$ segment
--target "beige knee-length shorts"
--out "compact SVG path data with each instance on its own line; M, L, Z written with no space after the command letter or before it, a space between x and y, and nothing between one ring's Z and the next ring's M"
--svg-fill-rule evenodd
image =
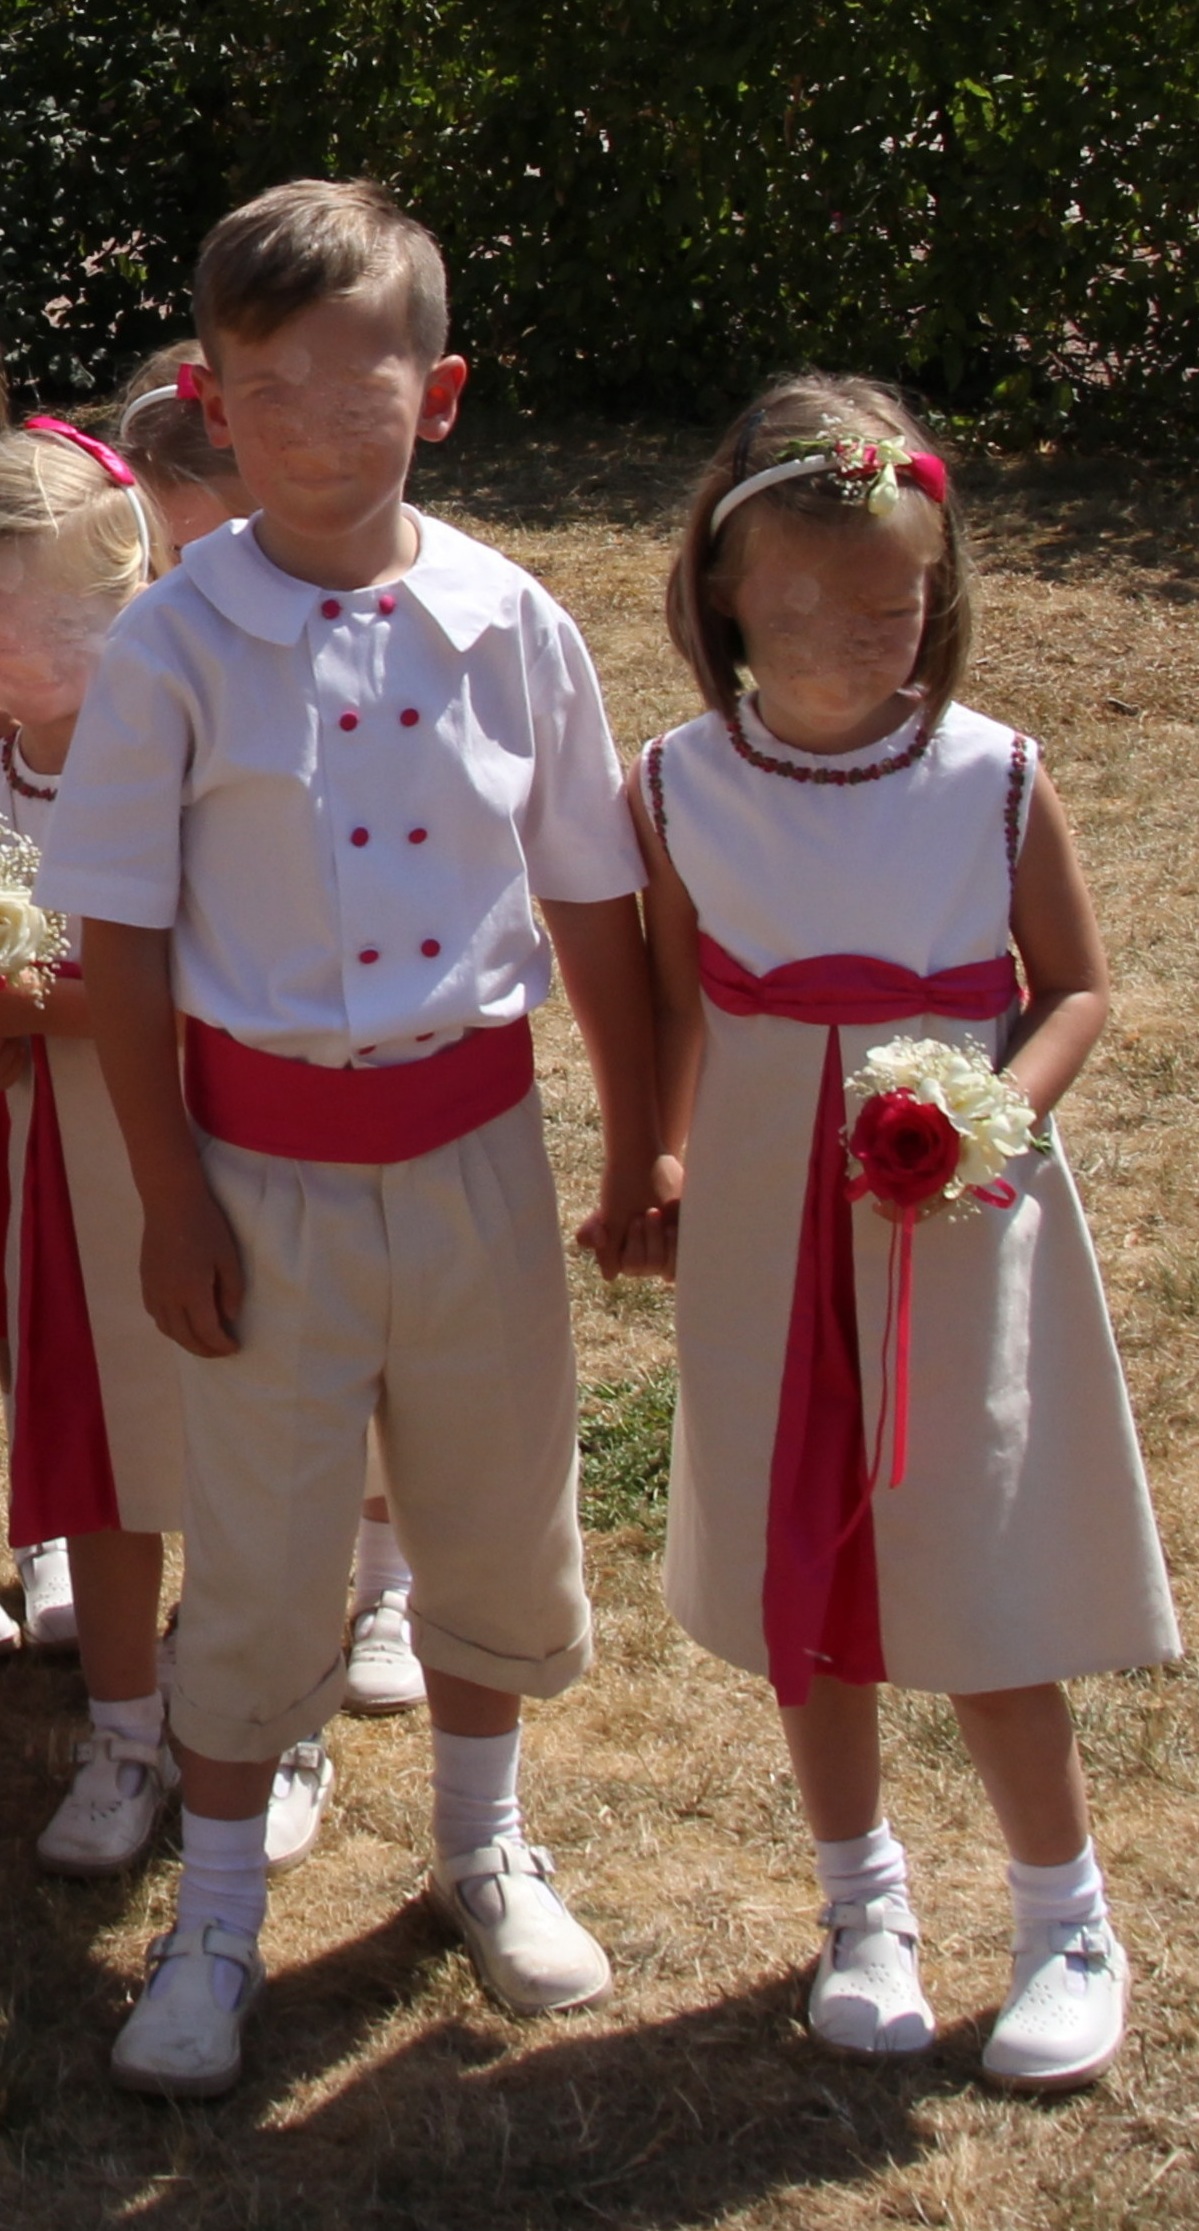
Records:
M204 1168L242 1249L247 1286L236 1357L203 1361L179 1351L186 1441L184 1516L186 1564L171 1722L180 1740L205 1756L228 1761L265 1760L321 1725L342 1699L344 1598L363 1489L366 1427L376 1413L395 1531L414 1571L411 1610L415 1649L427 1667L505 1691L546 1697L562 1691L589 1663L590 1638L578 1523L575 1373L557 1208L534 1090L513 1111L416 1160L375 1167L295 1162L205 1141Z

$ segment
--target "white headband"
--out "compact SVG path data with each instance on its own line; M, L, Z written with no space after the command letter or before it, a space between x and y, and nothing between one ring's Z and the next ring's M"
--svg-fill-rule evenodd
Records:
M937 505L945 502L947 479L944 462L932 454L908 450L902 443L890 438L868 439L854 435L830 441L829 448L808 456L787 458L736 483L713 508L709 533L714 539L724 521L737 506L772 485L800 477L827 473L836 479L839 493L864 503L869 513L886 516L898 501L900 473Z
M144 406L165 400L176 400L178 396L177 386L173 384L155 387L140 394L131 400L123 412L119 423L117 437L118 441L124 441L131 421Z

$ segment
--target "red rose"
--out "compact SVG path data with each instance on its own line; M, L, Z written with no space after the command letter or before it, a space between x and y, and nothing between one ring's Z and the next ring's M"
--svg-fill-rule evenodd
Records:
M946 1114L934 1105L918 1101L907 1091L898 1089L872 1096L862 1109L849 1140L850 1151L862 1166L862 1176L852 1187L853 1198L865 1190L904 1209L937 1195L955 1174L960 1154L961 1138Z

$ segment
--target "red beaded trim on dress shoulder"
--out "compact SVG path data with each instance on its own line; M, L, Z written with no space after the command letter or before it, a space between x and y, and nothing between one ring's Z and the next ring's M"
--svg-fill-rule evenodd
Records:
M666 832L666 816L662 770L662 759L665 737L659 737L647 746L645 756L647 784L651 816L655 831L664 849L669 853Z
M55 802L57 795L57 783L48 788L38 786L31 783L18 772L15 763L15 750L19 730L4 739L0 746L0 766L12 790L25 798L47 802Z
M1006 852L1010 882L1014 888L1019 855L1021 806L1028 768L1029 752L1028 739L1017 732L1012 738L1011 759L1005 804L1004 823Z
M880 760L863 767L843 768L826 764L808 765L798 760L782 760L758 751L748 741L736 713L728 717L727 728L730 739L739 756L762 771L778 774L797 782L840 787L852 787L879 780L908 768L924 754L931 740L931 732L922 725L911 745L894 757Z

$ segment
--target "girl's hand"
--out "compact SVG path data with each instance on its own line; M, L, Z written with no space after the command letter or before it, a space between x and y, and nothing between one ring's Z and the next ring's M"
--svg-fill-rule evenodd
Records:
M29 1048L25 1038L15 1036L0 1039L0 1092L5 1092L23 1076L29 1061Z
M141 1264L143 1298L148 1311L161 1332L192 1354L209 1359L237 1354L240 1344L233 1329L244 1299L244 1281L234 1236L219 1205L204 1182L146 1208Z
M593 1252L602 1275L609 1283L624 1270L633 1275L672 1275L673 1265L673 1229L677 1221L677 1205L682 1183L682 1167L675 1157L660 1153L647 1171L626 1171L612 1164L605 1169L599 1206L576 1231L576 1242L583 1250Z

